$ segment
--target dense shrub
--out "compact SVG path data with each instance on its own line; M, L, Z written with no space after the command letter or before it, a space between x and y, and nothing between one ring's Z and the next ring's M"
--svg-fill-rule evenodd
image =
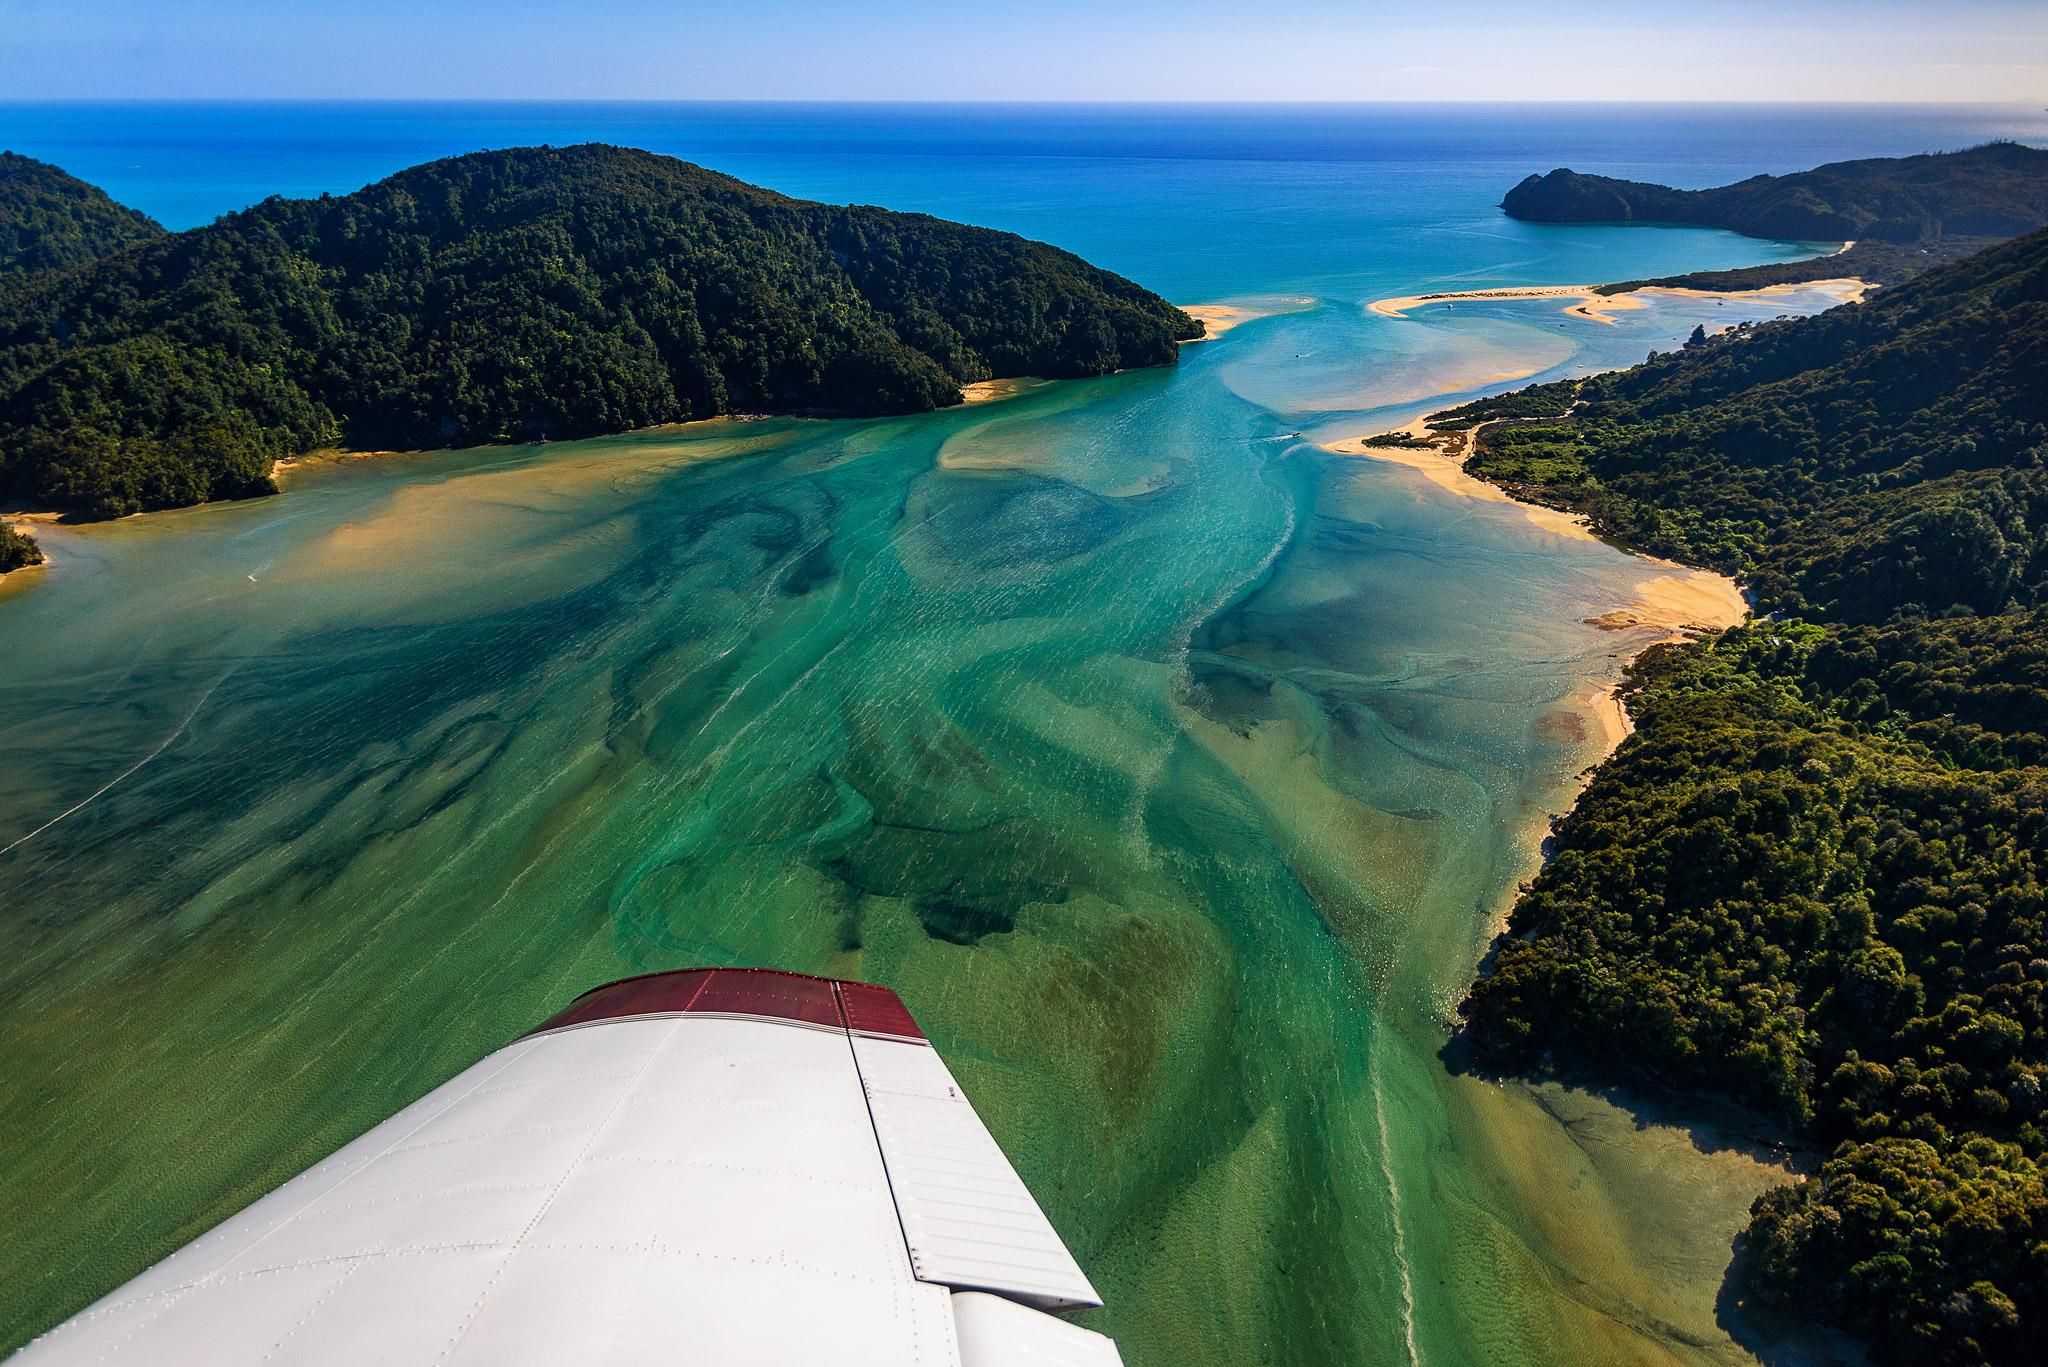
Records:
M1563 1046L1688 1085L1736 1095L1785 1119L1832 1153L1813 1177L1758 1201L1749 1234L1755 1272L1767 1294L1868 1335L1885 1361L2021 1362L2048 1327L2048 1200L2041 1174L2048 1086L2048 767L2048 479L2042 468L2048 385L2048 234L2036 234L1924 276L1865 305L1744 331L1578 386L1569 419L1481 429L1472 467L1531 496L1591 512L1612 535L1748 575L1772 620L1644 656L1630 676L1636 729L1556 829L1551 859L1515 905L1509 934L1463 1008L1475 1043L1502 1063L1528 1067ZM1523 407L1559 411L1555 392Z
M0 495L102 516L262 491L276 457L333 441L364 447L417 447L598 434L737 411L897 414L953 405L964 382L1023 373L1066 378L1169 363L1201 325L1142 288L1041 243L921 216L795 201L670 158L596 145L472 154L415 168L345 197L270 201L201 229L160 238L72 271L27 276L0 294Z

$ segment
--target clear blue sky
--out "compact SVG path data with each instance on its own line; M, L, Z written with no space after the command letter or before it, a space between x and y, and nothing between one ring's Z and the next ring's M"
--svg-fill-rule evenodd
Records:
M481 97L727 99L1262 100L1426 99L1961 100L2048 102L2048 2L2036 0L1464 0L1233 0L719 0L0 0L0 97Z

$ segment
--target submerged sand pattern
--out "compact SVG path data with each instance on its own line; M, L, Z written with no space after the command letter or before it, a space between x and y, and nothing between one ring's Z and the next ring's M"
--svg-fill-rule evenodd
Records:
M1229 368L1291 365L1287 318L1191 352L1177 372L1129 374L910 420L716 423L599 441L299 467L284 498L51 533L62 570L0 611L0 646L28 663L0 705L12 776L1 805L0 901L0 1076L23 1080L0 1108L0 1200L50 1210L0 1249L6 1333L56 1317L610 976L695 963L757 964L884 981L901 991L1110 1303L1096 1319L1137 1363L1725 1361L1738 1356L1714 1308L1729 1241L1771 1163L1574 1093L1495 1084L1446 1066L1447 1019L1545 826L1616 737L1600 698L1627 658L1712 594L1566 527L1537 524L1449 466L1425 481L1291 439L1288 419L1220 381ZM1274 331L1273 361L1232 354ZM99 1048L110 1027L142 1048Z

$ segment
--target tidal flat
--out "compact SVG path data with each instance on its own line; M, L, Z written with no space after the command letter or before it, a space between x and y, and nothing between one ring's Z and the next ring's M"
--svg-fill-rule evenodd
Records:
M1656 294L1600 323L1538 297L1373 315L1387 297L1566 286L1787 260L1833 249L1690 229L1523 225L1496 207L1521 176L1551 166L1699 186L1835 160L2048 134L2038 110L1529 106L1170 108L529 105L0 106L4 138L180 228L272 194L342 193L424 159L489 146L606 141L677 155L798 196L919 211L1041 238L1234 325L1168 370L1032 388L930 417L869 422L724 422L579 443L300 463L279 498L37 532L52 560L0 589L0 1336L4 1352L609 976L690 963L760 964L877 979L900 990L1109 1302L1095 1316L1133 1365L1748 1361L1721 1300L1731 1239L1780 1160L1748 1136L1559 1085L1487 1081L1445 1061L1448 1022L1549 822L1617 734L1605 691L1658 627L1644 587L1669 571L1394 464L1322 450L1483 392L1634 363L1693 330L1833 303L1797 293L1738 301Z
M1492 320L1376 322L1328 303L1249 321L1168 370L1038 388L935 416L870 422L721 421L595 441L298 464L283 497L45 532L53 568L0 611L0 648L19 664L0 698L10 782L0 805L0 1056L7 1339L22 1338L345 1140L599 980L688 963L766 964L892 983L909 1001L1110 1301L1097 1316L1133 1362L1712 1360L1740 1355L1714 1320L1728 1240L1774 1167L1583 1095L1456 1075L1441 1059L1450 1014L1542 830L1608 742L1597 698L1656 628L1593 621L1640 598L1646 563L1388 465L1324 452L1314 436L1414 401L1408 367L1341 381L1292 361L1334 327L1412 328L1415 366L1536 336L1532 365L1557 343L1507 302ZM1682 337L1692 315L1659 308L1657 327Z

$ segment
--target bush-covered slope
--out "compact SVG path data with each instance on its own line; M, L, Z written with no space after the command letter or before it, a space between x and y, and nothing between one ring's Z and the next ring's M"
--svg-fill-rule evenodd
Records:
M32 539L22 535L9 526L0 523L0 574L43 562L43 553Z
M1464 1007L1474 1043L1501 1062L1524 1067L1559 1047L1746 1099L1792 1123L1830 1151L1816 1176L1758 1201L1748 1236L1751 1272L1766 1294L1870 1336L1886 1362L2026 1362L2048 1323L2048 767L2048 509L2047 234L2037 234L1921 278L1866 304L1726 335L1627 372L1510 398L1505 410L1556 413L1579 399L1571 419L1482 428L1472 468L1529 495L1589 511L1618 536L1751 575L1764 607L1785 614L1706 641L1653 651L1632 674L1635 731L1556 830L1552 857L1513 909L1510 932Z
M1450 420L1580 405L1569 423L1520 425L1492 432L1469 464L1473 472L1587 514L1618 539L1746 577L1767 609L1822 611L1839 618L1883 621L1902 609L1993 611L2034 601L2048 579L2048 479L2039 462L2048 434L2048 232L2039 232L1967 259L1865 302L1809 318L1738 329L1624 372L1487 401L1442 416Z
M1169 363L1202 326L1144 289L1045 244L921 216L795 201L670 158L590 144L475 154L421 166L347 196L265 204L62 275L31 278L0 295L0 495L101 516L267 490L272 460L314 446L411 447L591 435L736 411L872 414L924 411L957 403L963 382L1026 374L1066 378Z
M1583 174L1562 168L1526 178L1507 193L1502 207L1513 218L1547 223L1654 222L1706 225L1758 237L1805 240L1878 239L1893 242L1916 242L1948 235L2007 238L2048 225L2048 150L2001 141L1958 152L1840 162L1785 176L1759 175L1731 185L1702 190L1687 190Z
M75 266L165 234L163 229L148 217L114 202L102 191L49 164L11 152L0 152L0 278L47 269Z
M1596 287L1595 294L1617 294L1650 287L1695 289L1713 291L1746 291L1832 279L1852 278L1880 288L1900 284L1927 271L1982 251L2005 239L1999 237L1946 235L1911 243L1888 242L1876 239L1861 239L1842 252L1754 266L1615 282Z

